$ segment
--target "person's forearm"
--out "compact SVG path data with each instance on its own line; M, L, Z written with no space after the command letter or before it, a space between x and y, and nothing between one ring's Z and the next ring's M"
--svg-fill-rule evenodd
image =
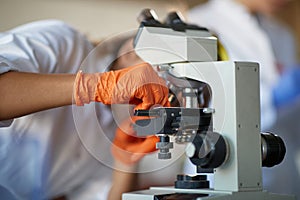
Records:
M117 160L115 160L115 164L114 166L115 168L113 172L112 182L112 186L109 192L107 200L121 200L122 198L122 194L124 193L133 191L139 189L138 179L138 175L136 172L137 168L137 164L131 165L125 165L120 162Z
M0 120L5 120L14 118L26 115L31 113L40 111L48 109L72 104L73 87L75 76L75 74L40 74L20 72L8 72L0 75L0 94L1 98L0 107Z
M121 200L122 198L122 194L124 193L133 191L137 189L137 175L136 173L124 172L115 170L113 173L113 184L110 191L108 196L108 200Z

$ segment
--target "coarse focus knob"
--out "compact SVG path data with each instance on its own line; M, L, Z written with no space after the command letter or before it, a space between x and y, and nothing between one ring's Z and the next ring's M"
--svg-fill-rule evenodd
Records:
M284 158L286 151L285 145L283 141L279 136L272 133L266 132L268 133L261 133L261 146L262 162L262 166L265 167L273 167L273 166L278 164L281 163Z
M187 156L188 156L193 164L202 168L207 169L212 168L216 168L220 166L227 160L229 152L229 148L227 143L224 137L221 135L215 132L209 131L203 131L201 132L196 134L196 135L193 141L187 147L185 151Z

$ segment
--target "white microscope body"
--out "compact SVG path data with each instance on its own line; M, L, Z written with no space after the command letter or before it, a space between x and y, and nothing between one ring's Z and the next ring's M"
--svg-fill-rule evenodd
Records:
M209 85L212 95L209 108L206 108L203 112L210 113L212 118L212 131L218 133L224 137L226 141L226 157L219 166L213 169L214 177L214 188L188 189L169 187L152 187L148 190L139 191L123 194L123 200L149 200L188 199L205 200L209 199L220 200L232 200L241 199L246 200L250 199L265 200L272 199L289 200L294 198L290 196L277 194L272 194L262 189L262 161L266 155L262 150L262 139L260 131L260 102L259 67L258 63L225 61L217 61L217 39L206 30L202 28L198 29L192 26L191 29L180 26L177 30L172 24L163 25L147 22L141 25L135 39L135 51L142 59L153 65L157 65L165 69L168 76L175 78L203 82ZM191 157L195 152L195 148L187 148L187 152ZM148 16L150 20L157 20Z

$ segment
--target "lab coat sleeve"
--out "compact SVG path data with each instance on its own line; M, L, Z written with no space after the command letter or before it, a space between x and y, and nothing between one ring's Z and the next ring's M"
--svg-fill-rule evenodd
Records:
M0 74L1 74L11 71L17 71L39 73L76 73L79 69L78 63L81 63L92 49L92 44L88 41L84 35L80 33L70 26L63 22L56 20L43 20L45 21L40 21L29 23L0 34ZM12 121L0 121L0 127L10 125Z
M12 124L13 120L13 119L9 120L6 120L0 121L0 128L3 127L8 127Z
M11 62L7 59L3 57L0 54L0 74L2 74L6 72L14 70L15 71L17 71L17 69L12 62Z
M70 26L63 22L55 20L45 20L43 21L39 21L24 25L1 34L0 35L0 56L1 60L0 71L1 73L12 70L24 71L24 72L47 73L75 73L79 68L78 63L81 63L82 61L92 49L92 44L87 40L85 36Z

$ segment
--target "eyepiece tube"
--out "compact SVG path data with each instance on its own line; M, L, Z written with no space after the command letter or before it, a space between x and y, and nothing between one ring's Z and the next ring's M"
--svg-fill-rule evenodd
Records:
M169 25L180 24L184 24L184 20L181 14L182 13L176 12L170 12L167 16L165 22L165 23Z
M143 10L142 10L140 14L138 15L137 20L140 24L142 22L157 21L158 23L158 18L154 10L148 8Z

